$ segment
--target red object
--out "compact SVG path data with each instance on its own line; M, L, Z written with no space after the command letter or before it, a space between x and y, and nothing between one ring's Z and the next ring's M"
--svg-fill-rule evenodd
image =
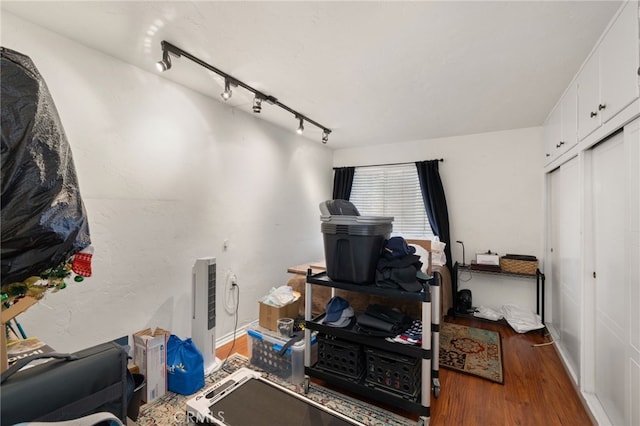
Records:
M88 253L77 253L74 257L72 264L72 270L78 275L85 277L89 277L92 275L91 262L92 258L92 254Z

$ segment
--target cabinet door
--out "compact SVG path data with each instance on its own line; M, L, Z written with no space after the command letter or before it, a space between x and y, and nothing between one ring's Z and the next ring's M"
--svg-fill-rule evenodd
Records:
M562 98L549 116L545 125L544 146L545 164L548 164L577 144L578 140L577 131L577 86L574 82L569 87Z
M577 87L575 83L573 83L566 92L562 101L562 115L561 130L563 146L562 152L565 152L577 144L578 140L577 129L578 125L577 98Z
M556 159L558 155L558 147L562 137L561 134L562 109L560 102L550 115L545 125L544 132L544 163L546 164Z
M629 383L629 362L626 358L629 327L627 316L630 309L625 266L625 229L627 212L626 169L626 161L623 133L619 134L596 146L592 151L592 156L593 228L595 309L589 316L593 315L595 326L595 394L613 425L631 424L626 416L627 391Z
M578 91L578 131L579 139L582 140L601 125L600 114L598 110L600 89L599 82L599 52L597 49L585 64L577 79Z
M582 297L580 267L580 220L580 189L579 161L577 156L550 174L551 182L550 214L551 224L551 267L550 284L552 291L552 325L556 332L557 344L562 347L567 357L566 361L574 379L578 384L581 361Z
M640 395L640 311L638 307L640 303L640 265L638 261L640 257L640 117L625 127L625 138L629 147L625 153L628 162L629 178L628 194L630 215L628 233L629 245L627 261L629 285L629 298L631 305L629 320L630 325L628 350L629 356L628 363L630 367L629 378L630 382L628 394ZM630 403L629 424L640 424L640 404Z
M599 105L602 109L602 122L606 122L631 103L639 96L638 73L640 56L638 34L638 2L630 1L626 5L603 40L600 49L601 81L601 97Z

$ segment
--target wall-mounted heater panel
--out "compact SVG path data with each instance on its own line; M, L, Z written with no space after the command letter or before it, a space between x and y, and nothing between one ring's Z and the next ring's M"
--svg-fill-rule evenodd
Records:
M216 356L216 262L216 258L202 258L196 260L192 270L192 280L193 286L192 293L193 297L192 304L192 339L194 343L202 353L204 361L205 376L215 371L221 366L221 362Z

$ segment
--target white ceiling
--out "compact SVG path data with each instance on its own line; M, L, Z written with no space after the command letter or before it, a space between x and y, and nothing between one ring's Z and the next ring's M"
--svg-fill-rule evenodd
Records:
M328 146L336 148L436 138L541 125L620 5L620 1L522 1L312 2L122 1L44 1L1 1L2 9L81 43L152 72L161 56L160 41L166 40L219 69L274 97L279 101L333 130ZM184 58L173 60L173 68L161 75L221 101L222 79ZM263 105L263 118L293 130L298 124L292 115L273 106ZM229 103L250 113L252 96L238 87ZM307 124L305 135L320 141L320 132Z

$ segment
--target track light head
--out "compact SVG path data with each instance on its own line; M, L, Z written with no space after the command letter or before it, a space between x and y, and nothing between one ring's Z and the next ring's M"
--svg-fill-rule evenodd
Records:
M304 125L303 123L304 121L302 117L297 117L299 120L299 125L296 131L297 133L301 135L304 131Z
M156 63L156 67L159 72L163 72L169 70L172 65L171 58L170 54L179 59L182 55L182 51L178 48L165 41L161 41L162 55L162 59Z
M328 142L328 137L331 131L327 129L323 129L322 139L322 143L325 144Z
M231 85L229 79L225 79L225 88L223 92L221 93L221 97L226 101L231 98L232 94L232 91L230 87Z
M162 60L157 62L156 67L159 72L163 72L171 68L171 60L169 55L169 51L163 46L163 55Z
M257 95L255 95L252 108L254 113L259 114L261 111L262 106L261 106L263 99L263 98Z

